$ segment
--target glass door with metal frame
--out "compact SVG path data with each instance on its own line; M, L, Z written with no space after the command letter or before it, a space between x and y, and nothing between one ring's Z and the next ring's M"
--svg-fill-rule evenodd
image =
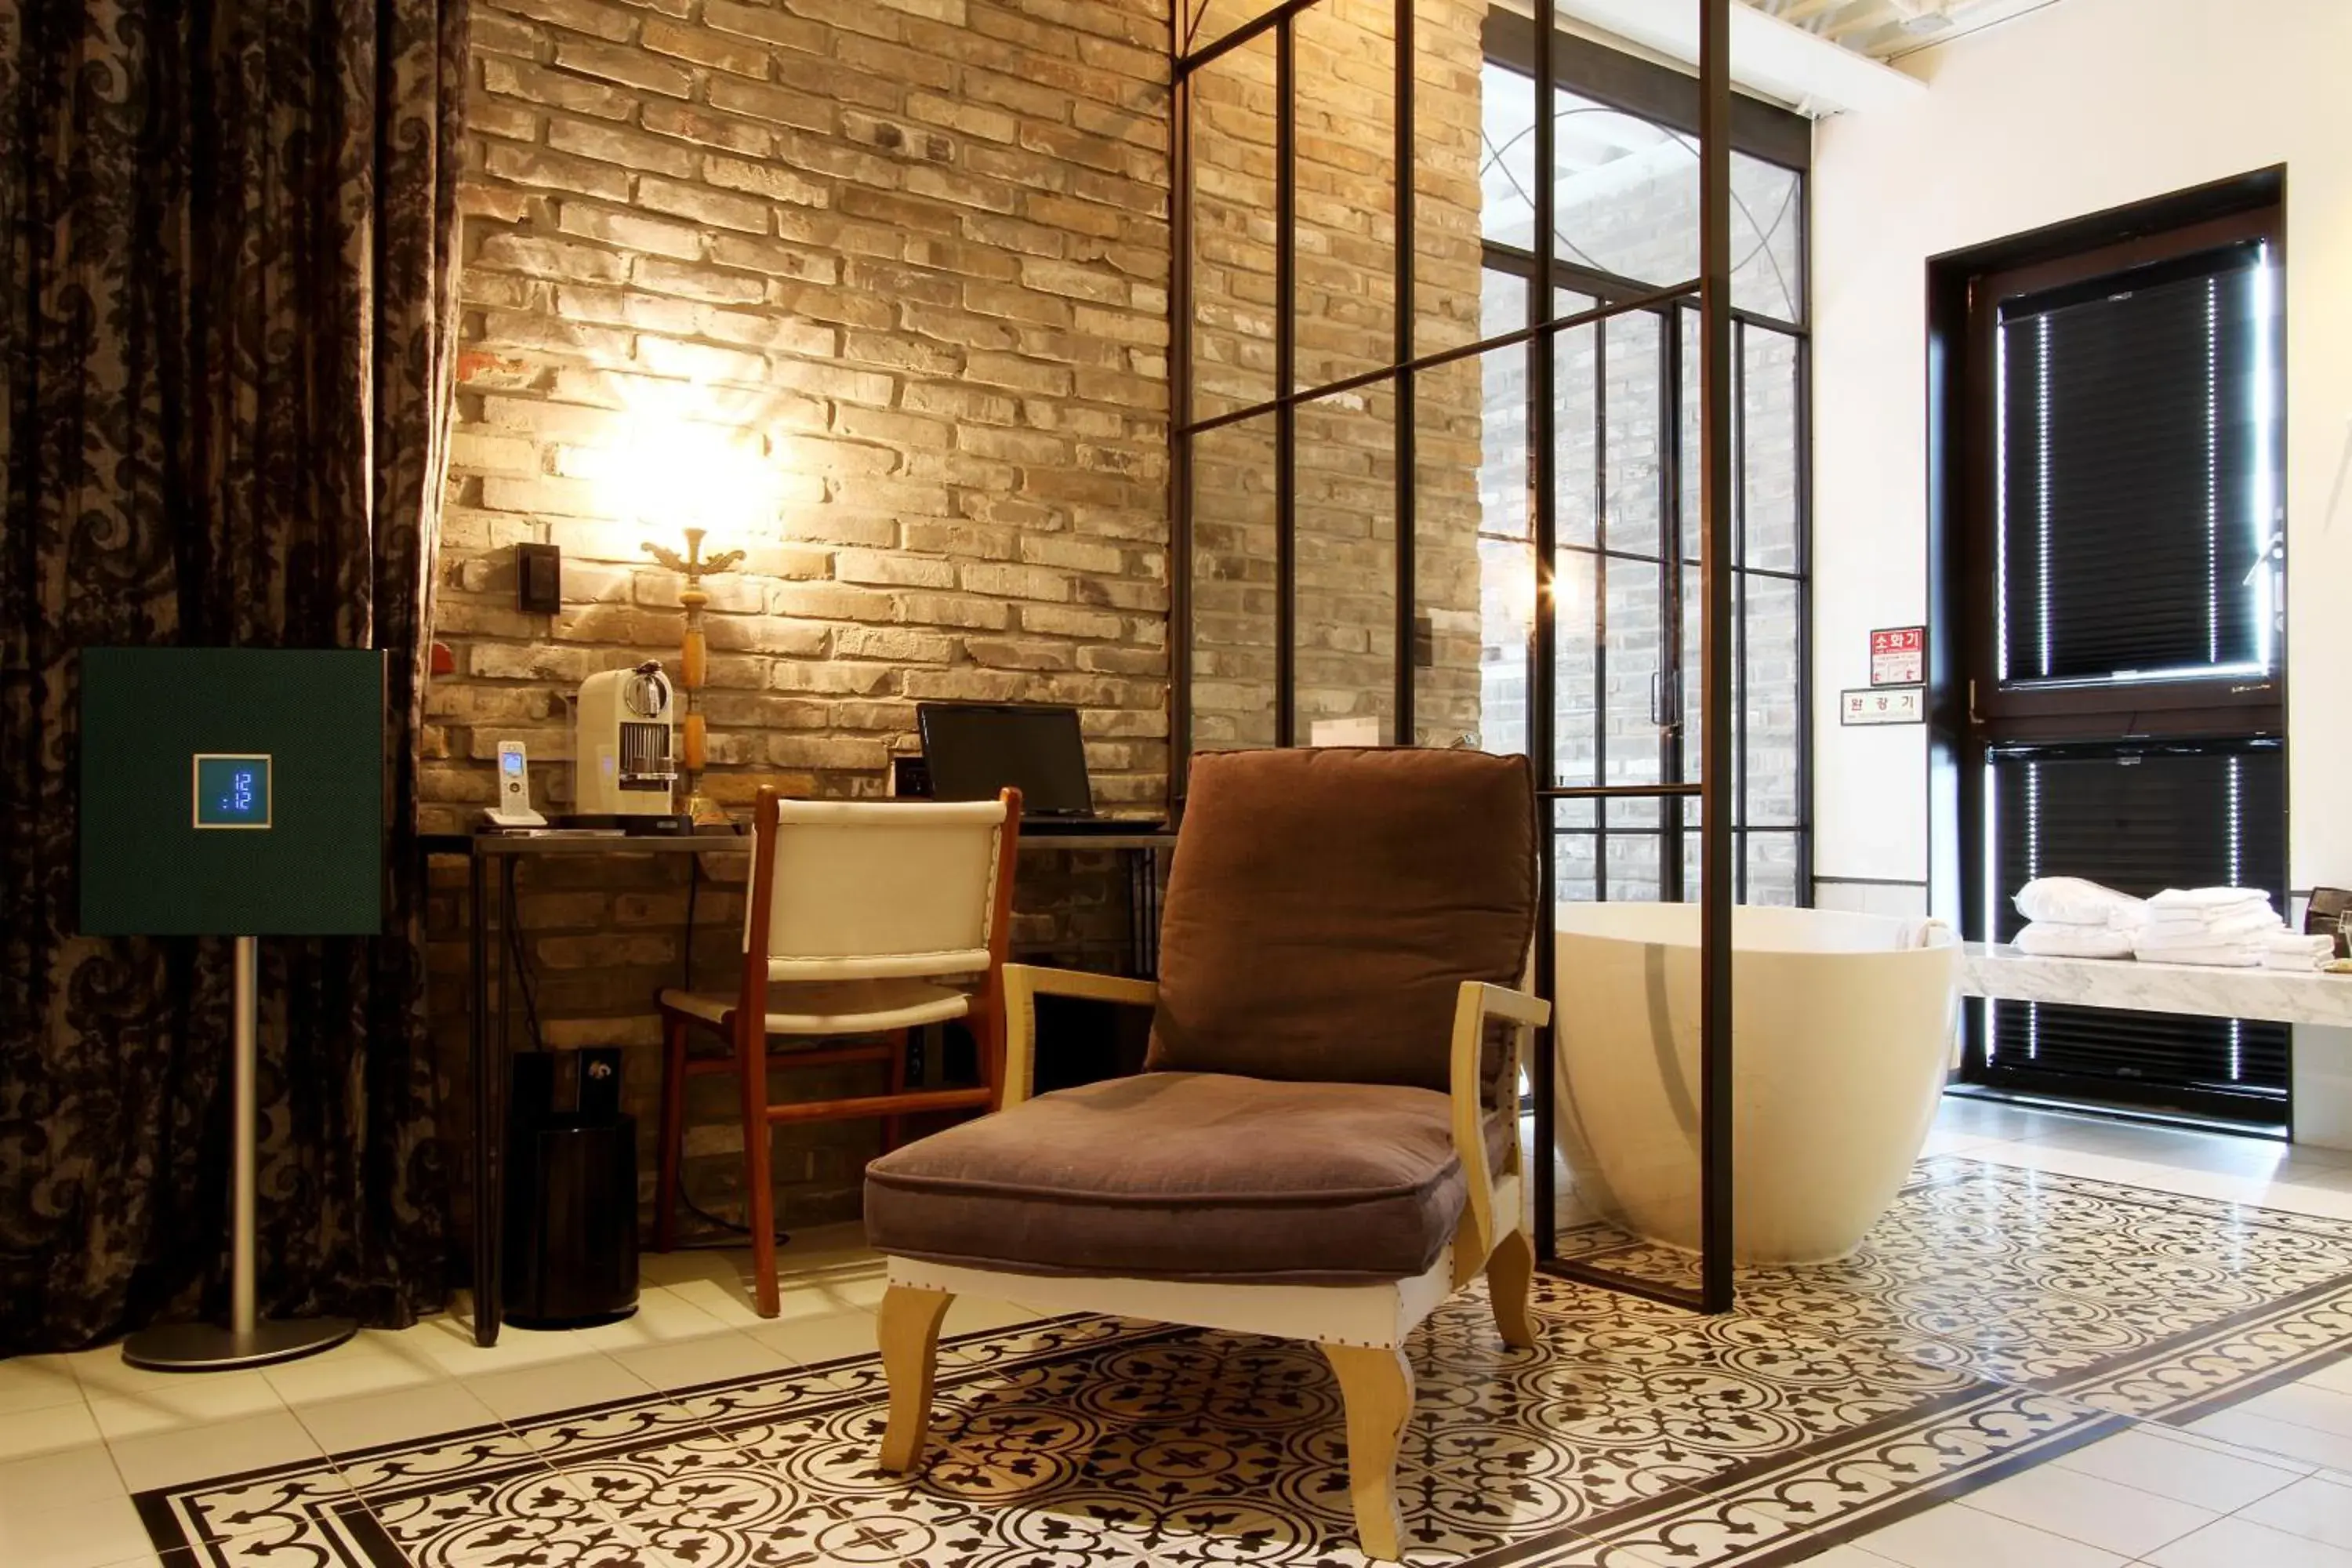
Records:
M1728 11L1701 0L1717 66L1712 86L1611 51L1499 7L1481 18L1423 0L1213 0L1178 23L1173 384L1172 752L1178 778L1191 748L1376 741L1527 752L1538 761L1547 884L1562 908L1696 899L1719 962L1678 980L1709 1017L1703 1074L1661 1073L1661 1089L1691 1115L1670 1140L1706 1267L1609 1272L1591 1234L1552 1226L1578 1194L1537 1186L1538 1248L1558 1267L1696 1306L1728 1302L1728 900L1805 902L1803 170L1810 132L1798 117L1732 102L1723 73ZM1554 1138L1549 1046L1532 1078L1538 1148ZM1552 941L1538 942L1538 983L1550 984Z

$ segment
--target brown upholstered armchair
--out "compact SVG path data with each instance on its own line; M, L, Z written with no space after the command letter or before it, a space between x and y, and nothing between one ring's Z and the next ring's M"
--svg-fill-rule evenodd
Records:
M867 1167L865 1215L871 1243L889 1259L879 1334L891 1405L880 1462L898 1471L919 1465L929 1417L939 1324L953 1296L963 1293L1318 1342L1337 1373L1346 1406L1351 1496L1360 1546L1371 1557L1400 1555L1394 1463L1413 1396L1405 1338L1451 1291L1486 1271L1498 1334L1513 1347L1534 1343L1527 1307L1534 1257L1521 1215L1525 1162L1516 1115L1518 1052L1548 1005L1519 992L1538 910L1534 798L1527 762L1463 752L1294 750L1198 756L1165 905L1158 983L1006 965L1007 1055L1003 1111L898 1149ZM1033 1098L1034 997L1045 993L1155 1007L1145 1073Z

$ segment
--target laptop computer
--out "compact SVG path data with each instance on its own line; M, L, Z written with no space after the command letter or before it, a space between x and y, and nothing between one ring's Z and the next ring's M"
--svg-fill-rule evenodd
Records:
M930 779L932 798L946 801L990 799L1007 785L1022 791L1024 826L1055 832L1153 832L1164 826L1157 820L1103 817L1095 812L1077 710L1059 705L919 702L916 721Z

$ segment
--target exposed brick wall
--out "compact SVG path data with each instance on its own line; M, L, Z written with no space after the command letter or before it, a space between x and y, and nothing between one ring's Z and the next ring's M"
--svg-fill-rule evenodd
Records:
M1070 700L1087 710L1092 765L1109 803L1156 804L1165 793L1167 113L1165 0L483 0L476 8L460 384L437 630L460 664L431 691L439 761L426 774L427 816L446 822L488 800L497 740L530 741L541 799L566 798L564 695L586 674L677 647L678 584L640 547L703 521L751 559L710 586L712 793L737 801L778 769L831 794L877 794L887 753L911 744L912 702L927 697ZM540 538L565 549L565 609L550 618L514 610L510 544Z
M660 657L676 671L680 585L640 548L699 522L750 560L710 584L709 794L739 806L762 784L840 796L880 794L887 754L913 747L913 703L929 697L1067 701L1082 708L1098 800L1110 806L1160 805L1167 784L1168 0L476 0L458 384L436 631L457 666L429 687L425 826L456 828L490 800L498 741L526 740L541 807L569 800L567 696L589 672ZM550 1045L623 1044L650 1179L656 1065L650 995L682 973L687 867L677 861L602 858L525 868L522 896L541 1032ZM1039 863L1024 877L1015 937L1027 948L1089 961L1126 935L1126 901L1103 856ZM873 1124L839 1124L776 1140L782 1223L804 1225L853 1213L858 1168L877 1145ZM728 1082L697 1085L688 1184L706 1207L730 1207L740 1141ZM436 889L436 1005L446 1039L463 1032L460 868L443 865ZM707 882L697 892L697 973L705 988L732 987L742 907L737 891ZM563 607L552 617L516 610L511 545L550 540L565 551ZM872 1086L845 1069L777 1081L793 1097Z
M1297 384L1318 385L1396 362L1395 53L1393 0L1330 0L1296 17ZM1396 658L1396 388L1385 383L1302 406L1297 418L1296 737L1305 743L1318 718L1377 716L1392 740ZM1205 415L1253 405L1274 395L1275 101L1271 35L1231 53L1195 77L1195 411ZM1275 737L1275 434L1270 415L1207 434L1195 446L1192 723L1198 745L1271 744ZM1416 609L1433 621L1433 661L1416 674L1414 739L1441 743L1478 726L1477 464L1480 395L1477 367L1464 363L1422 374L1416 388ZM1462 0L1416 0L1415 188L1413 353L1454 345L1475 336L1478 290L1478 102L1482 7ZM1211 15L1211 34L1237 9L1229 4Z

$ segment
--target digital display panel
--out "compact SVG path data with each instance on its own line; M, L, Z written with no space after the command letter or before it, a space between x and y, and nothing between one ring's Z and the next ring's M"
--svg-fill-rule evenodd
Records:
M266 829L271 826L271 759L268 755L199 753L194 757L194 826L200 829Z

